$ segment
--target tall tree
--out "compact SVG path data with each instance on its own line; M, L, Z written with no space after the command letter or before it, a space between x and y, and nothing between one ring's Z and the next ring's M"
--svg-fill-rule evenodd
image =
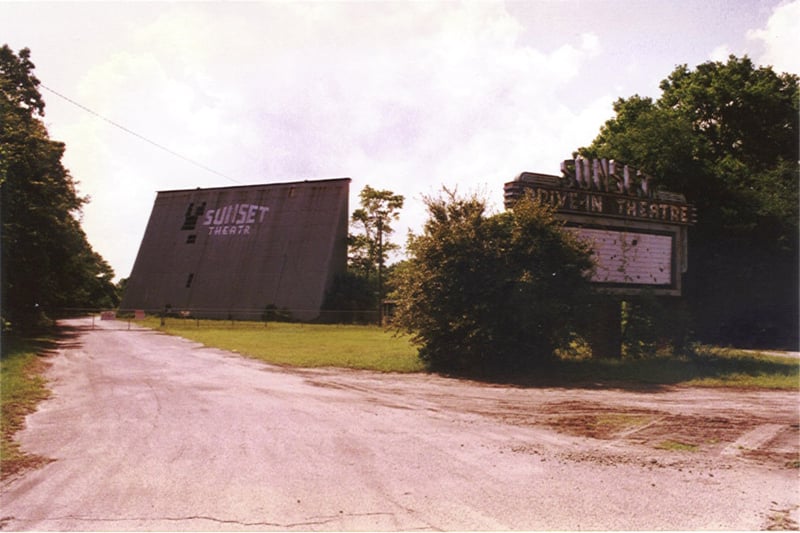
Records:
M387 190L379 190L366 185L360 193L360 207L353 212L351 219L351 224L358 232L350 235L350 268L364 278L368 280L372 278L373 273L376 274L376 286L377 304L381 305L384 293L383 288L384 266L390 252L400 248L389 240L394 231L390 224L397 219L404 203L404 197Z
M798 140L798 76L791 74L777 74L769 67L756 67L749 59L730 56L727 62L707 62L691 70L684 65L677 67L661 85L662 95L656 101L638 96L618 100L614 105L615 117L607 121L591 145L579 150L584 156L613 158L641 167L658 177L662 188L684 193L698 208L699 222L689 233L689 269L684 287L699 338L707 341L797 347L798 314L798 163L800 159Z
M88 201L77 193L75 181L61 162L65 147L63 143L50 140L47 130L40 119L44 114L45 105L38 90L39 81L33 74L34 65L30 59L30 51L26 48L16 54L6 44L0 50L0 192L2 231L2 318L18 327L30 326L44 310L67 307L116 306L117 298L112 282L113 272L109 265L91 248L80 225L79 218L82 206Z

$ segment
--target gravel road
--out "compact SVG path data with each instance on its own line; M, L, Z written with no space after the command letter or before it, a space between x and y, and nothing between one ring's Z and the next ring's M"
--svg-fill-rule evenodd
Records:
M53 394L27 421L27 428L17 436L26 451L54 459L43 467L7 481L0 488L0 528L7 530L485 530L796 529L800 520L799 418L797 393L671 387L651 390L536 388L491 385L424 374L392 375L335 369L307 370L276 367L145 329L117 330L98 320L97 329L77 332L60 343L47 374Z

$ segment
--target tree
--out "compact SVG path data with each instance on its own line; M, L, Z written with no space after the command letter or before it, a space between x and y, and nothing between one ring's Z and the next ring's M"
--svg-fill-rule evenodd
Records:
M578 306L588 293L587 273L592 266L588 247L571 234L562 230L561 224L554 219L552 209L528 198L518 201L512 210L488 216L485 201L477 197L461 198L445 190L445 198L425 198L429 218L421 235L410 236L408 246L411 258L398 273L397 310L393 324L411 335L420 348L420 356L431 369L471 373L511 372L525 370L552 357L554 349L568 337Z
M399 249L399 246L388 240L393 232L391 222L398 219L400 210L404 203L404 197L387 190L378 190L366 185L360 193L360 207L353 212L350 222L359 232L349 236L350 257L349 262L350 269L362 278L370 281L375 273L377 303L379 307L383 299L383 271L389 252Z
M352 270L348 270L336 276L326 295L322 308L321 321L331 323L374 323L376 319L376 300L374 290L374 286L370 284L368 279Z
M798 319L798 151L798 76L791 74L777 74L769 67L756 68L748 58L729 57L728 62L707 62L690 71L685 65L677 67L660 86L662 93L657 101L637 96L619 100L614 104L615 117L607 121L591 145L579 150L584 156L613 158L642 168L659 178L662 188L682 193L698 208L699 222L689 232L689 269L685 282L685 293L699 340L766 347L797 347Z
M22 49L17 55L6 44L0 50L0 194L2 225L2 318L21 328L32 326L44 310L67 307L114 306L118 300L112 281L113 269L90 247L79 221L80 212L87 199L78 195L75 182L61 162L65 147L63 143L52 141L39 117L43 117L45 104L38 91L39 80L32 73L34 68L28 49Z

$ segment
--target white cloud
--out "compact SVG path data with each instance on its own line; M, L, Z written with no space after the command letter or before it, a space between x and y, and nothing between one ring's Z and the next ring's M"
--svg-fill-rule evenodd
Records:
M727 44L723 44L714 48L709 56L711 61L727 62L728 58L732 52Z
M766 51L759 59L759 63L773 66L776 71L800 74L800 16L800 0L782 4L776 8L767 22L766 27L762 29L750 30L747 34L748 39L762 41Z
M37 3L0 3L0 31L15 49L30 45L40 79L49 86L159 144L245 184L347 176L353 177L351 206L364 184L391 189L408 197L397 231L401 241L406 227L420 228L425 216L419 195L436 193L442 184L487 194L499 209L502 202L502 184L524 170L557 173L559 161L590 142L612 113L615 98L636 93L656 98L659 82L678 64L695 65L710 58L724 61L731 51L783 71L798 72L800 2L762 1L775 9L767 21L763 9L745 2L711 2L691 0L680 5L624 1L611 11L605 2L532 2L357 2L51 3L43 10ZM67 144L65 163L93 200L85 209L84 226L93 245L123 277L130 271L157 190L231 185L235 183L195 166L45 93L50 136Z
M442 185L487 193L498 209L502 205L502 184L525 170L557 172L559 161L580 145L590 142L600 124L611 115L611 97L595 97L585 109L572 109L558 99L562 87L579 79L582 67L602 54L601 40L593 33L576 34L547 50L520 43L521 24L500 3L472 2L462 4L433 2L429 3L334 3L174 4L121 37L103 60L89 65L73 93L99 113L161 145L245 183L352 176L351 208L364 184L391 189L407 197L395 240L402 241L407 228L420 229L425 217L420 195L436 193ZM68 147L66 163L94 199L85 209L84 225L91 242L123 278L129 274L157 190L229 185L233 183L181 160L94 117L83 116L58 130Z

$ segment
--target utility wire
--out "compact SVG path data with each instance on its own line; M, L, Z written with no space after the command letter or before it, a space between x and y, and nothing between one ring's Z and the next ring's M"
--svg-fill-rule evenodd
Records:
M207 166L170 149L138 133L133 131L122 125L109 119L104 116L45 85L40 83L40 87L93 115L118 128L125 132L138 138L172 155L192 164L209 172L217 175L235 183L241 184L242 182L230 177Z

